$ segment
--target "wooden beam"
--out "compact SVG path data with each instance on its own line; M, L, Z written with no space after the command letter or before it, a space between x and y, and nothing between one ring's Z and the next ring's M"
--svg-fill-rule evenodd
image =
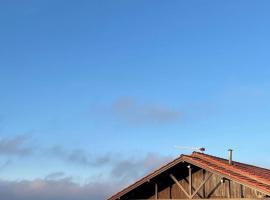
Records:
M206 188L204 183L202 194L203 193L202 195L204 199L206 196ZM206 170L203 169L203 173L202 171L203 174L202 181L205 180L206 174Z
M201 199L205 198L203 196L203 194L200 194L200 190L197 194L200 199ZM186 178L182 179L188 184L189 184L189 182ZM196 189L193 184L192 186L192 190L195 191ZM204 179L203 177L202 182Z
M240 184L240 198L244 198L244 196L243 185Z
M210 198L213 193L217 190L222 183L221 182L220 180L215 187L207 194L207 198Z
M196 195L201 188L202 188L212 175L212 174L213 173L209 174L208 175L205 179L196 190L191 196L191 199Z
M170 176L177 185L184 193L190 200L190 195L189 195L178 181L171 173Z
M155 200L159 199L158 198L158 185L159 184L155 183Z
M169 196L170 199L173 199L172 194L172 186L174 185L170 185L170 189Z
M188 165L189 173L189 194L191 197L192 193L192 169L190 165Z
M227 180L228 194L228 198L231 198L231 181L229 180Z

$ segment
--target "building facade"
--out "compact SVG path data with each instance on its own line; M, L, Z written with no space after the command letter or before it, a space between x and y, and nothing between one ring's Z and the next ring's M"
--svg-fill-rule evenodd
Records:
M120 200L143 199L225 199L268 199L270 196L270 170L263 168L246 164L233 161L197 152L194 152L190 155L182 155L176 159L153 172L129 186L111 197L107 200Z

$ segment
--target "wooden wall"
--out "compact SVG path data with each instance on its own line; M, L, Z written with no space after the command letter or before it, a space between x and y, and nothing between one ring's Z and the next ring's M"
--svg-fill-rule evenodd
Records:
M234 182L229 180L223 179L225 181L221 182L222 178L214 173L210 178L200 190L193 198L196 199L202 198L206 199L229 198L259 198L258 193L253 189L246 187ZM189 199L171 178L168 173L162 175L155 180L148 183L135 190L121 199L155 199L155 183L159 184L158 185L158 199ZM193 167L192 171L192 180L193 192L197 189L204 179L208 176L209 172L199 168ZM188 193L189 189L188 188L188 170L185 165L185 167L180 169L172 171L173 175L176 176L180 183Z

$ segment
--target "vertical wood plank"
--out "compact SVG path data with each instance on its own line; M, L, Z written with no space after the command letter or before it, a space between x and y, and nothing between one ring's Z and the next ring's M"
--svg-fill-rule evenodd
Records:
M189 167L189 194L191 197L192 193L192 169L190 165Z
M158 185L159 184L155 183L155 200L159 199L158 198Z
M206 196L206 186L204 183L203 188L203 195L202 193L204 199ZM203 173L202 178L204 181L206 176L206 174L205 176L206 172L203 168L202 173Z
M228 180L228 198L231 198L231 182L232 181Z
M170 185L169 188L169 199L172 199L172 185Z
M244 198L243 185L240 184L240 198Z

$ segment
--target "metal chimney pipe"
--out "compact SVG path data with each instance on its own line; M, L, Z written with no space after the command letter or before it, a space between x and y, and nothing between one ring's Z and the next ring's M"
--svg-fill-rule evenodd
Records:
M229 157L228 162L229 160L229 165L230 165L234 164L232 162L232 154L233 150L231 149L228 150L229 154Z

